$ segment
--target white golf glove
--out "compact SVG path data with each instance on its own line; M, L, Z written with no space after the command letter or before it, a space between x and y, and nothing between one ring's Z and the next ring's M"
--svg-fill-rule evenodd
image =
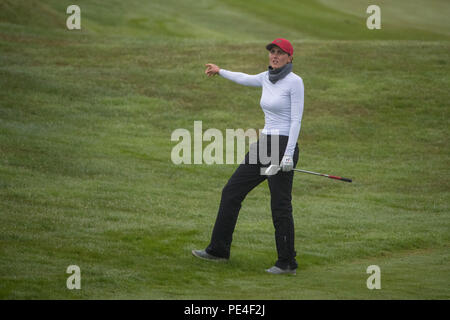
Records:
M287 155L283 156L282 160L280 164L280 166L283 172L287 172L293 170L293 166L294 166L293 160L291 156L285 156Z

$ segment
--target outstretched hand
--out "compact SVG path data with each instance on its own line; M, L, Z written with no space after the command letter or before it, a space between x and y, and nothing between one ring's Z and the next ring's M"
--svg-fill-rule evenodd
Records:
M219 73L220 69L217 65L213 64L205 64L206 68L205 73L206 74L209 76L213 76Z

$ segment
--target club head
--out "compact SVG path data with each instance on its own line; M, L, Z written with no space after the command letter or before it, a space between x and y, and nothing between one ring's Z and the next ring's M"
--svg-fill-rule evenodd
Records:
M280 169L280 166L276 165L271 165L265 169L263 174L269 176L277 174ZM263 169L262 170L263 172Z

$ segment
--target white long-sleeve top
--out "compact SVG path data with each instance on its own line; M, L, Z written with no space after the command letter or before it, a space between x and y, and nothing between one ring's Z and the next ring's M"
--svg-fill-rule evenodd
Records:
M263 72L256 75L250 75L238 72L232 72L221 68L218 74L225 78L242 85L249 86L262 87L262 95L260 101L260 105L265 115L265 125L262 133L267 134L274 134L276 131L280 135L288 136L288 143L284 155L292 157L294 153L301 126L304 102L304 87L302 78L292 72L274 84L269 80L268 71Z

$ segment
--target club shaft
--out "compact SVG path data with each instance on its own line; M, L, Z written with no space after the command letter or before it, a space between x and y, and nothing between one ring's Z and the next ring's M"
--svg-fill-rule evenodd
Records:
M305 173L312 174L322 176L327 176L326 174L318 173L310 171L299 169L294 169L292 170Z
M332 179L339 180L347 182L352 182L352 179L336 176L320 173L310 171L299 169L294 169L292 170L300 172L310 174L327 177Z

